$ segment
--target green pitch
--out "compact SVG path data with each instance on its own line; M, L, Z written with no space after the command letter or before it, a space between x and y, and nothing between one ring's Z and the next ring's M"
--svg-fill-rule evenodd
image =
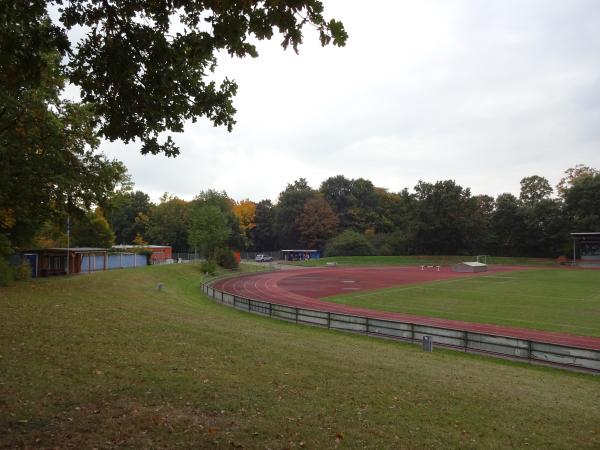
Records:
M541 269L506 273L492 273L488 275L432 282L326 298L329 301L374 309L457 320L513 326L593 336L600 336L600 270Z

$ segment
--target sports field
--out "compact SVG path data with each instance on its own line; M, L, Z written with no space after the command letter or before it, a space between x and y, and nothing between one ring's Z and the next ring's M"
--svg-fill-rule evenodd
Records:
M215 288L240 297L268 301L280 305L409 323L531 340L581 348L600 350L600 337L598 333L598 295L600 271L569 268L540 269L530 266L510 266L492 265L486 273L456 273L449 267L433 266L424 270L418 266L350 266L306 268L272 272L219 280L214 283Z
M557 269L516 270L509 273L495 272L483 275L446 280L441 280L376 290L326 297L326 301L373 309L472 322L477 322L561 332L600 337L600 270Z
M600 377L436 349L433 353L424 353L416 346L277 321L238 311L210 301L199 293L200 270L191 264L139 268L68 277L42 279L0 289L0 448L349 448L598 448L600 444ZM155 289L158 283L165 283L162 292Z

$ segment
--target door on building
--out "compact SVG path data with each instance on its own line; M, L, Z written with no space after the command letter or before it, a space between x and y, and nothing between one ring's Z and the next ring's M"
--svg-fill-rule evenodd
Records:
M38 255L36 254L26 254L24 255L29 264L31 268L31 277L34 278L38 276Z

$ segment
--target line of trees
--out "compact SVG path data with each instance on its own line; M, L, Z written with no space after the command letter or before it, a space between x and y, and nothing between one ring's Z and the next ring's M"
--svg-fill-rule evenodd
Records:
M246 251L265 251L283 248L306 248L325 249L327 254L489 254L511 256L556 257L569 251L571 231L600 231L600 171L580 164L566 171L565 176L554 190L546 178L536 175L522 178L519 197L505 192L495 198L488 195L472 195L471 191L452 180L437 181L433 183L421 181L410 191L406 189L396 193L375 186L367 179L349 179L341 175L326 179L316 190L301 178L287 185L274 205L269 199L256 202L249 200L235 201L224 192L204 191L189 202L165 193L157 204L152 203L148 195L127 185L114 193L104 208L89 213L74 224L74 243L104 246L111 243L146 243L170 245L177 251L197 250L212 257L222 248ZM55 226L47 223L38 234L37 242L48 244L64 238Z

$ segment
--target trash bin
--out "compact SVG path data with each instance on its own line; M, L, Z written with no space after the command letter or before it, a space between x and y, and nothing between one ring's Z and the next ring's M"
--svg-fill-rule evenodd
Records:
M424 337L423 335L422 343L423 351L430 352L432 352L433 344L432 337L427 335L425 335Z

